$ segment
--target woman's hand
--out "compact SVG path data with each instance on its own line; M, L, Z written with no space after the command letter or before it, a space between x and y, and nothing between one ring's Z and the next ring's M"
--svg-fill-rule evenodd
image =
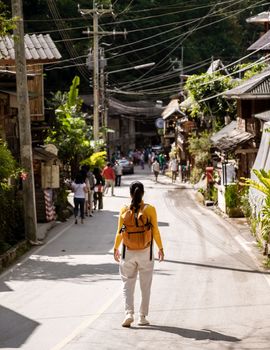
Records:
M114 258L116 262L120 262L120 253L118 249L114 249Z
M164 260L164 252L162 248L160 250L159 248L158 254L159 262L160 262Z

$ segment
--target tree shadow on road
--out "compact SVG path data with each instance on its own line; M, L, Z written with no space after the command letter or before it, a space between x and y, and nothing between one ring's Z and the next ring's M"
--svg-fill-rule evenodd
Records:
M200 330L196 330L177 327L172 326L150 325L152 326L142 327L133 327L136 329L154 330L175 334L181 336L181 337L193 339L197 341L205 340L218 341L235 342L239 342L242 340L236 337L227 335L211 330L206 329Z

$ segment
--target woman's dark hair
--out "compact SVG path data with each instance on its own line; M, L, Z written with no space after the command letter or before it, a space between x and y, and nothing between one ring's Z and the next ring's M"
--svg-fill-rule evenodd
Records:
M82 173L80 172L76 175L75 179L75 183L78 184L83 184L85 180Z
M97 167L96 166L93 170L93 174L95 175L99 175L100 173L100 169Z
M144 187L142 183L138 181L134 181L136 182L132 182L130 186L130 194L132 198L131 204L130 208L132 209L134 208L135 210L139 209L140 204L142 200L142 198L144 194Z

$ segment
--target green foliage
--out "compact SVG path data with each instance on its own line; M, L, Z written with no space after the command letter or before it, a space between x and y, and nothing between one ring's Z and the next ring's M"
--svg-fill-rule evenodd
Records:
M189 152L192 156L194 160L194 166L192 170L191 177L192 184L193 183L198 182L201 176L205 171L206 166L207 166L210 159L211 159L211 155L210 151L211 147L210 135L211 135L208 131L204 131L198 135L195 132L190 134L189 138L188 139L188 150Z
M121 0L113 1L113 11L116 17L116 30L123 31L126 27L128 43L118 52L118 46L123 45L123 36L107 36L105 41L113 45L106 51L110 71L141 64L152 61L157 62L164 61L162 67L158 65L148 72L148 78L167 72L170 57L177 60L181 58L182 48L184 48L184 68L193 65L199 66L203 60L207 60L207 65L209 56L220 59L226 64L231 62L246 54L247 43L252 42L259 38L260 26L251 26L245 21L254 6L254 0L246 0L226 3L209 0L194 1L180 0L167 0L165 5L164 0ZM26 32L41 32L45 33L51 30L53 39L59 40L56 24L51 20L53 16L48 9L48 2L44 0L23 0L24 9ZM81 38L82 26L82 21L87 25L91 24L91 18L83 18L78 15L77 1L71 0L55 0L57 10L62 18L73 18L73 20L62 20L62 24L71 38ZM74 74L74 66L64 71L54 70L48 72L48 84L51 84L51 90L61 90ZM120 86L125 82L133 81L146 72L131 70L124 73L114 74L112 82ZM172 84L177 84L179 77L175 74L174 78L168 78L166 82L162 79L153 81L148 87L154 89ZM76 50L83 55L88 51L89 41L83 39L70 42ZM103 16L100 24L103 29L112 28L111 24L114 19L110 16ZM66 43L58 42L57 46L64 58L70 58ZM92 1L85 0L79 0L80 8L92 8ZM256 4L256 13L268 10L267 4L262 5ZM89 88L89 75L84 73L82 77L86 88ZM110 2L109 0L100 0L96 3L107 8ZM204 72L208 66L202 64L196 72ZM171 53L166 62L165 57L170 51ZM174 69L179 69L179 66L175 65ZM168 91L167 96L172 92Z
M96 152L92 154L89 158L81 162L81 165L89 165L91 170L92 170L96 167L100 168L101 170L105 165L107 160L107 155L106 151L102 151L100 152Z
M261 231L262 237L265 241L269 243L270 227L270 198L268 195L265 199L264 205L261 211Z
M225 195L225 199L226 207L230 209L234 208L238 208L240 204L240 197L239 193L238 186L237 184L230 184L226 186Z
M243 178L241 179L243 180L245 185L253 188L259 191L265 195L264 202L264 204L259 214L259 216L261 227L261 232L263 239L267 242L269 242L270 226L270 171L268 171L268 172L263 169L259 170L255 169L253 169L254 174L257 176L258 181L256 180L249 179Z
M256 175L259 181L254 180L246 178L244 178L240 179L244 181L244 185L254 188L261 192L270 197L270 171L268 171L268 172L263 169L259 170L255 169L253 169L254 174Z
M0 184L2 185L7 183L8 178L9 178L16 173L16 162L6 144L0 139Z
M0 2L0 35L3 36L9 34L16 26L16 18L9 18L10 16L9 10L8 12L5 4L1 1Z
M16 193L14 188L10 187L11 188L0 188L0 254L2 253L21 240L25 237L24 227L23 204L22 198Z
M268 66L264 63L257 63L251 67L249 66L253 64L250 61L249 63L245 63L237 66L235 68L236 70L240 70L240 69L245 71L243 76L242 79L243 80L247 80L254 76L255 75L260 73Z
M216 119L215 123L221 123L221 126L224 122L224 117L229 116L234 117L236 110L236 105L234 101L229 101L222 96L222 93L230 89L235 86L235 84L231 76L225 76L218 72L218 73L209 74L205 73L198 75L193 75L188 78L185 87L188 93L196 103L192 107L191 116L200 118L202 115L206 116L210 116L213 120Z
M68 197L69 193L65 184L61 184L63 185L58 189L56 191L56 199L54 202L56 212L57 216L57 220L64 221L65 221L70 214L70 213L67 208L69 208L70 204L69 206Z
M56 118L56 122L50 129L45 143L52 143L58 148L59 154L58 152L59 157L65 165L70 165L72 174L73 176L75 174L79 167L80 162L85 158L91 155L93 151L91 146L92 132L92 126L88 125L86 121L89 116L81 111L82 101L78 95L78 88L80 81L79 77L76 76L73 80L72 84L68 93L64 94L58 92L52 102L55 104L57 100L64 102L55 110Z
M240 208L242 211L245 217L249 219L250 220L252 214L251 207L249 201L249 189L246 187L245 186L241 192L240 201Z

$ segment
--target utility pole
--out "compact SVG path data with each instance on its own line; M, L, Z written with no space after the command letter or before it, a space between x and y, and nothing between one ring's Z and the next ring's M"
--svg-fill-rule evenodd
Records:
M98 7L95 0L93 0L93 9L82 9L81 10L79 6L79 12L83 15L92 15L93 19L93 31L88 30L82 33L89 35L92 34L93 36L93 51L92 55L93 59L93 131L94 141L99 141L99 109L100 111L99 102L100 85L99 76L100 72L99 67L99 36L106 35L116 35L120 34L127 35L126 31L122 32L110 31L98 31L99 24L98 23L99 17L106 14L110 14L113 15L113 11L111 5L109 9L105 9L102 7ZM103 95L106 92L102 91Z
M20 146L20 152L21 164L27 175L25 180L23 180L23 192L24 214L26 238L30 241L35 242L37 241L37 226L36 207L34 183L32 147L31 129L30 110L28 92L26 63L25 54L24 38L23 15L22 0L12 0L12 16L18 18L14 32L15 37L14 41L16 72L17 99L18 107L19 130Z

